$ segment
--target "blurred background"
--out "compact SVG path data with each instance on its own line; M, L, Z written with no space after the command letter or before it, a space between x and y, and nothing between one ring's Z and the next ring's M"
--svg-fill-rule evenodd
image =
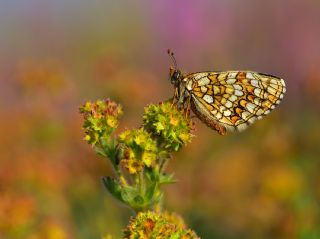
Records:
M179 67L185 72L212 70L251 70L277 75L285 79L287 86L287 93L281 105L271 114L241 134L233 134L223 137L197 121L194 141L176 155L167 171L174 172L178 183L166 187L165 207L182 215L190 226L203 238L242 239L292 238L311 239L320 238L320 70L320 2L316 0L255 1L217 0L138 1L64 0L47 1L43 0L13 1L0 0L0 239L32 239L99 238L108 233L120 238L122 229L127 225L131 212L112 199L101 185L101 176L112 174L110 168L83 140L82 121L77 108L86 101L109 97L123 104L125 113L119 130L140 126L144 106L164 100L173 95L173 89L168 80L169 67L173 64L165 51L169 48L175 52Z

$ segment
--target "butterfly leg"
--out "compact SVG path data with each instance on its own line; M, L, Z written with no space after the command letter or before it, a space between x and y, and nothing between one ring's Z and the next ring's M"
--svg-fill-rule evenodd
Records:
M186 101L185 114L186 118L190 117L190 116L191 108L190 110L191 106L191 97L189 96Z
M172 108L174 104L175 105L177 101L178 95L178 90L176 87L175 90L172 102L171 106Z

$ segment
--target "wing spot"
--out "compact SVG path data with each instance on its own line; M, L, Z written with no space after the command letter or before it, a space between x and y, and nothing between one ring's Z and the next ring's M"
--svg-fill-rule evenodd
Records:
M234 89L238 90L242 90L242 87L240 85L236 84L233 85Z
M239 120L241 119L237 116L235 115L231 117L231 120L234 125L235 125L238 120Z
M233 84L237 81L236 80L235 78L230 78L225 82L232 85Z
M230 110L226 110L223 112L224 116L230 116L231 115L231 111Z
M240 116L242 115L240 114L244 111L242 109L237 107L235 110L236 113Z
M272 104L269 100L267 100L263 102L262 106L265 108L271 108Z
M261 105L261 101L260 98L256 97L255 99L254 97L254 102L255 104L260 106Z
M275 79L271 79L270 82L272 84L278 85L278 81Z
M242 100L239 102L242 107L245 108L246 108L246 106L248 102L246 100Z
M260 108L260 110L259 108L255 114L259 116L263 114L264 113L263 109Z
M218 120L220 120L222 118L222 114L219 112L217 112L216 115L215 115Z
M251 85L255 87L259 87L258 81L254 79L255 80L251 80Z
M239 90L235 90L235 92L234 92L236 96L242 96L244 93L243 92Z
M277 94L277 91L272 87L267 87L267 90L270 94L275 95Z
M207 76L209 74L207 73L203 73L205 72L201 73L198 73L194 75L194 79L197 80L198 80Z
M248 102L246 106L246 107L250 113L254 113L256 106L256 105L249 102Z
M225 80L227 78L227 74L229 74L225 72L223 73L219 73L217 78L218 78L219 81Z
M251 72L247 72L246 77L246 78L251 79L253 79L254 81L255 78Z
M228 94L232 95L234 92L234 88L230 87L226 87L225 92Z
M242 118L247 121L249 116L250 116L250 113L246 111L243 111L241 115Z
M228 100L225 105L227 108L231 108L232 106L232 102L231 102Z
M231 72L228 74L228 78L234 78L236 77L237 73L238 72ZM234 80L235 80L236 79L234 79Z
M221 113L222 112L226 110L226 107L223 105L221 105L219 109Z
M198 81L198 86L203 86L209 84L210 82L209 78L205 77L204 77L199 80Z
M215 74L211 74L213 75L209 75L208 77L212 82L216 82L217 80L217 75Z
M233 102L237 100L237 96L233 95L232 94L229 98L229 100Z
M201 86L201 88L200 88L202 93L206 93L207 92L207 88L205 86Z
M214 115L216 115L218 111L215 109L210 112Z
M213 88L214 93L215 95L220 93L220 91L219 87L218 87L214 85Z
M203 98L206 102L210 104L213 103L213 97L209 95L204 95Z
M255 88L254 90L254 94L259 97L260 97L261 89L259 88Z

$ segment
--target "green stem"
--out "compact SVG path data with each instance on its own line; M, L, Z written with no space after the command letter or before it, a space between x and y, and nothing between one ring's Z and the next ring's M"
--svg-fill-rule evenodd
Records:
M128 184L119 167L117 164L116 154L117 150L117 146L115 146L115 144L114 139L110 138L109 137L108 143L104 142L104 138L100 138L99 142L99 146L104 150L112 166L112 168L117 178L122 185L123 186L127 186Z
M169 154L169 157L166 157L161 160L159 160L159 166L160 164L159 169L159 173L163 172L163 170L164 170L166 165L169 160L168 160L170 156Z
M140 196L142 196L143 198L144 192L144 170L142 170L139 174L138 182L139 184L139 190Z

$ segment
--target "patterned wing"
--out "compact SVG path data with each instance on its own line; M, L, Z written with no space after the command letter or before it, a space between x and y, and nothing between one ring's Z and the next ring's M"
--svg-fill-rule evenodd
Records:
M229 71L227 72L202 72L189 74L185 79L186 83L186 87L191 97L191 105L194 113L205 123L212 128L216 130L221 134L225 134L226 131L242 131L257 120L270 113L281 101L286 90L283 79L270 75L248 71Z

